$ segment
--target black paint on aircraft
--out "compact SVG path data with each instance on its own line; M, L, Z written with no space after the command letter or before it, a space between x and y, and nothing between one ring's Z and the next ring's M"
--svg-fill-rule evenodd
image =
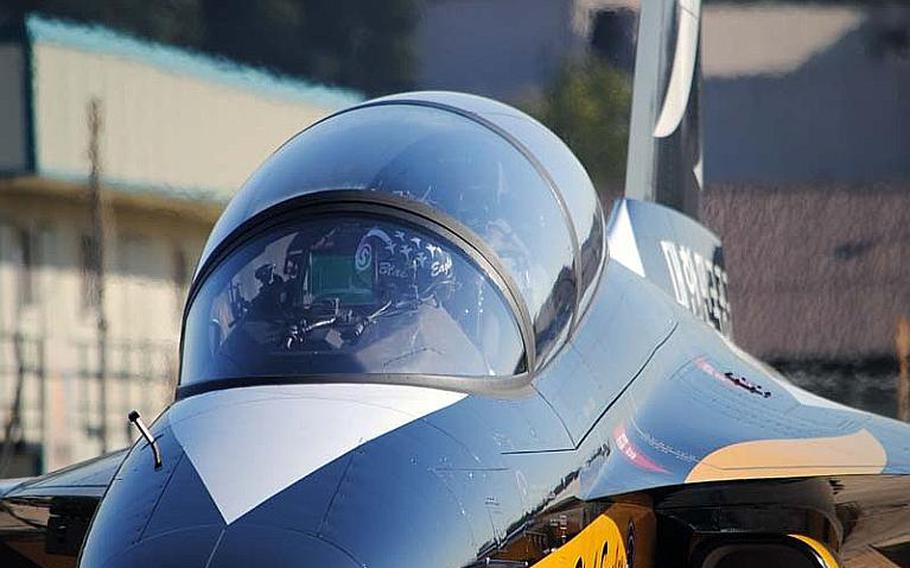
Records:
M442 92L405 93L359 104L311 125L275 152L231 201L205 247L185 310L179 385L174 402L131 448L34 479L8 481L0 499L0 560L3 566L108 568L195 567L589 567L906 566L910 544L910 432L906 425L834 404L799 389L736 347L721 241L692 217L701 182L698 0L643 2L635 82L628 194L606 216L585 170L563 143L543 126L511 107L476 96Z

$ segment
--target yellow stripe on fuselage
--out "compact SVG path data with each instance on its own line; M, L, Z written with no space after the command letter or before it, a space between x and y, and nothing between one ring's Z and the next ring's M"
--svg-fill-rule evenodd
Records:
M810 547L823 561L825 564L825 568L840 568L840 565L836 559L827 548L827 547L818 541L806 536L797 534L790 534L788 536L804 543Z
M686 483L729 480L778 478L852 474L877 474L883 470L887 462L887 454L880 442L868 430L862 429L852 434L834 437L759 440L733 444L717 450L705 457L691 470L686 479Z
M605 515L601 515L570 540L534 565L535 568L575 568L579 566L586 568L625 568L627 559L624 538L619 528L614 521Z

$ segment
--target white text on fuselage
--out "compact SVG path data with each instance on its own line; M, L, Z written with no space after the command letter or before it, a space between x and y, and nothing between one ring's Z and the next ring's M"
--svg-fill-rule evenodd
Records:
M727 274L723 267L706 258L688 247L670 241L662 240L660 244L667 267L676 301L697 316L713 326L726 336L730 334L730 313L727 295Z

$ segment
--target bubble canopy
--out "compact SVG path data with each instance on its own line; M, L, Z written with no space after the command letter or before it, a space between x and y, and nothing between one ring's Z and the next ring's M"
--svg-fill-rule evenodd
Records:
M258 230L225 255L198 290L187 317L185 335L196 339L184 343L182 372L184 385L242 377L292 377L300 375L432 375L474 377L512 376L526 371L524 344L514 311L491 269L464 244L419 222L411 222L379 207L350 212L311 207L304 217L289 211Z
M242 235L252 219L277 206L318 195L322 199L358 191L365 197L389 197L423 211L487 254L508 289L515 290L521 310L517 321L530 328L531 344L526 347L533 366L539 366L552 355L567 336L595 284L605 252L602 211L587 174L566 146L542 125L513 108L479 97L449 93L413 93L374 101L341 112L311 126L283 145L254 173L224 211L204 249L187 312L191 314L198 294L218 263L229 262L222 251ZM188 335L201 332L187 322L184 332L184 352L189 341ZM185 365L181 381L187 380Z

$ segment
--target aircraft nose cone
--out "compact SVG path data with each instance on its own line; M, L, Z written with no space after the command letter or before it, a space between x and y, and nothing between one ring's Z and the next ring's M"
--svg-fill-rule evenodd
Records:
M323 567L354 568L358 566L344 551L318 538L301 532L273 527L247 525L243 527L225 527L205 526L182 529L145 540L100 563L83 560L82 566L110 568L247 568L266 565L270 568L294 568Z
M161 450L164 466L155 470L149 448L140 442L128 456L96 514L80 560L80 568L248 567L259 561L271 567L392 565L382 559L441 554L449 560L455 548L460 562L463 550L475 550L486 538L475 540L449 484L447 470L472 460L460 445L420 419L459 400L465 396L426 389L372 385L299 385L294 387L233 389L179 402L152 427ZM410 536L425 533L434 546L414 547Z
M274 386L242 388L209 393L180 402L169 411L168 420L176 438L218 509L225 523L231 524L298 482L342 458L355 449L462 399L464 395L431 389L385 385L351 384ZM335 488L328 486L323 490L329 494Z

